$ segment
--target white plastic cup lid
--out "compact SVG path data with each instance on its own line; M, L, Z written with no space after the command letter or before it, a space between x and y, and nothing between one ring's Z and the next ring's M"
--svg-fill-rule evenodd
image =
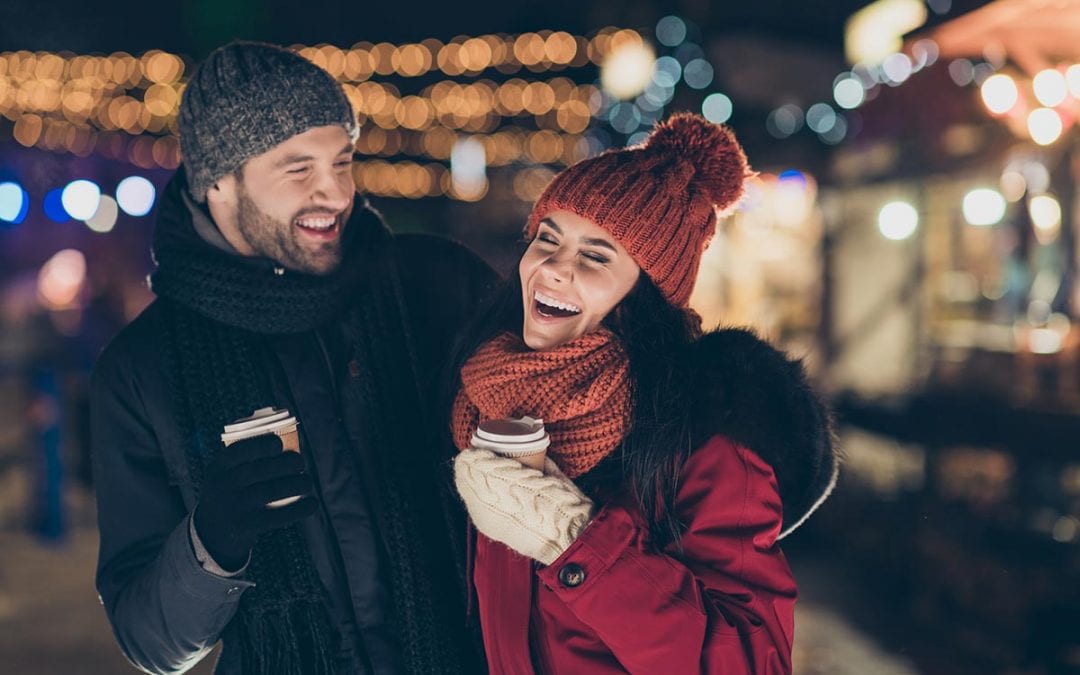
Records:
M519 418L510 418L486 420L480 423L476 431L476 436L481 439L498 443L529 443L540 440L546 435L543 420L526 416Z
M257 411L251 416L224 427L224 431L221 435L222 442L227 443L269 433L275 433L289 427L299 426L298 422L287 409L279 411L272 408L264 408Z
M286 418L290 416L290 412L286 409L278 410L272 407L267 407L256 410L251 416L238 420L231 424L224 426L224 433L233 433L269 424Z

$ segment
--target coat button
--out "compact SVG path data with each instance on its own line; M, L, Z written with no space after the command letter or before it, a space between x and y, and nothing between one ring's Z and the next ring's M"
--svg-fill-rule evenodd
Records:
M350 376L355 379L360 377L360 366L357 360L353 359L348 362L348 371Z
M574 588L581 585L586 580L586 574L583 568L579 565L575 563L568 563L559 570L558 577L563 586L570 588Z

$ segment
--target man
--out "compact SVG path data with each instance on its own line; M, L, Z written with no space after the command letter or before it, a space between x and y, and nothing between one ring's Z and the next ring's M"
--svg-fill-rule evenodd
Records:
M265 44L232 43L211 54L184 90L179 119L184 165L163 193L153 242L155 302L102 353L93 378L92 437L101 540L97 587L119 643L131 662L147 672L183 673L223 641L217 673L480 673L473 636L466 628L459 521L440 479L432 387L467 307L474 305L491 281L489 269L459 246L431 237L393 237L363 199L356 200L351 172L356 120L342 89L327 73L287 50ZM222 446L222 427L268 406L289 410L299 421L301 453L284 452L277 436L266 435ZM297 495L300 499L274 509L266 504Z

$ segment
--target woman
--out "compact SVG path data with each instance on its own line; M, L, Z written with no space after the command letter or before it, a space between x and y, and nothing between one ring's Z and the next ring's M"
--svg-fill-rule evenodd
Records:
M810 392L800 367L745 331L722 331L702 336L699 318L686 307L704 247L715 231L718 212L738 202L748 172L745 156L730 131L684 113L658 125L645 144L582 161L556 176L535 205L525 231L530 242L514 278L464 342L459 388L452 408L452 433L460 452L454 462L455 485L478 532L472 557L472 580L490 671L502 675L533 673L790 673L796 586L776 540L796 527L833 487L836 468L827 415ZM543 472L468 445L479 420L521 415L543 417L552 441Z

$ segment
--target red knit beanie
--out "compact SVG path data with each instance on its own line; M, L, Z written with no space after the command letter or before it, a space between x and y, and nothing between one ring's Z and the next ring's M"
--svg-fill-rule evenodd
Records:
M566 168L553 179L535 204L526 227L527 239L535 238L541 220L554 211L566 210L596 223L617 239L674 306L686 308L699 267L702 253L715 232L718 213L736 204L742 196L744 182L749 172L745 155L730 129L716 125L695 114L679 113L656 125L644 145L609 151Z

